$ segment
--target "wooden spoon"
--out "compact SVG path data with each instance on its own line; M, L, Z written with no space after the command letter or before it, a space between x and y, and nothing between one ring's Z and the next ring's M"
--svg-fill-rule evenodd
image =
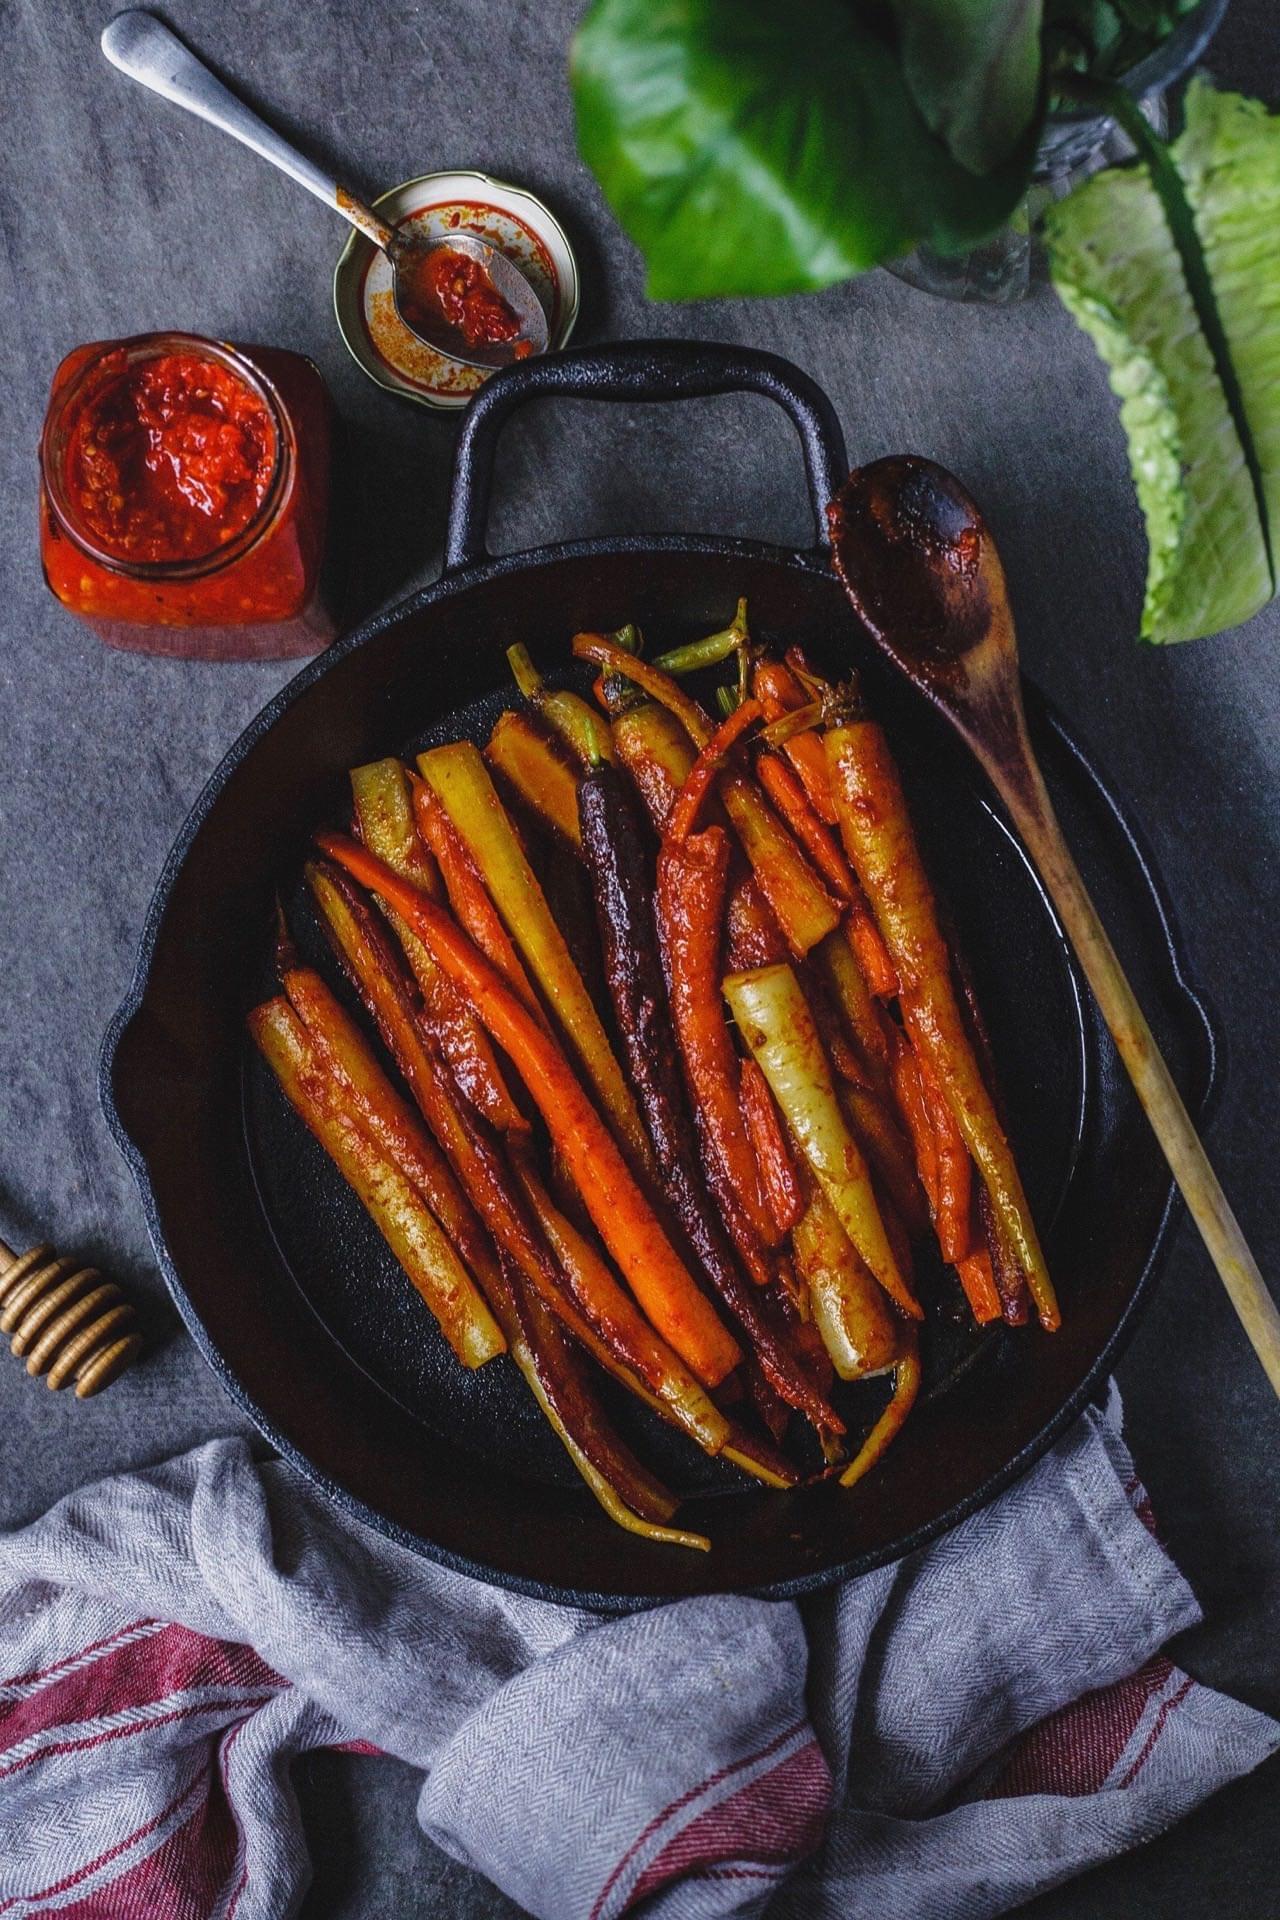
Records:
M828 509L834 564L863 625L894 666L947 718L979 760L1012 817L1062 920L1150 1123L1240 1319L1274 1389L1280 1396L1280 1317L1064 840L1027 733L1014 628L1003 569L993 540L972 500L951 473L924 458L905 456L880 460L851 474Z

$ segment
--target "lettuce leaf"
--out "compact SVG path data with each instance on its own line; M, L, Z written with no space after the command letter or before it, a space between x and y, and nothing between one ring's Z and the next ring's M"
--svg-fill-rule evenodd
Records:
M1187 95L1185 131L1170 152L1189 220L1180 222L1143 165L1101 173L1048 211L1045 228L1053 284L1106 363L1128 442L1132 475L1147 526L1149 553L1141 636L1159 644L1198 637L1241 623L1273 597L1272 532L1280 503L1280 345L1277 328L1280 288L1274 239L1280 191L1280 123L1253 104L1195 82ZM1206 315L1200 304L1206 286L1214 310Z

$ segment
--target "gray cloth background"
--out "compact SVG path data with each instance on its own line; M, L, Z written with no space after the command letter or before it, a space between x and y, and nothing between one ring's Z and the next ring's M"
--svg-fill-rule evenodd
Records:
M0 696L4 749L0 796L0 1231L12 1242L47 1234L109 1266L142 1300L156 1351L100 1402L56 1401L0 1353L0 1526L26 1521L84 1478L156 1459L238 1423L168 1308L149 1254L137 1198L100 1118L93 1085L100 1034L124 989L150 888L187 808L220 755L290 669L276 666L196 667L111 654L58 610L41 585L35 545L34 449L52 367L78 341L170 325L306 349L326 372L349 433L350 610L356 617L435 572L454 426L375 389L347 357L330 316L330 273L344 234L333 216L249 155L131 86L101 60L95 39L111 8L84 0L1 0L0 248ZM1113 403L1091 349L1044 288L1015 310L974 310L931 301L881 274L806 300L648 307L636 256L619 235L573 148L563 61L577 0L367 0L173 0L169 20L282 124L370 193L435 166L476 165L544 192L574 235L586 284L580 339L641 332L701 333L789 353L832 392L856 460L913 448L955 467L990 514L1013 582L1027 663L1133 801L1173 893L1195 970L1219 1008L1227 1043L1225 1089L1210 1136L1214 1154L1265 1271L1280 1270L1274 1188L1276 1063L1280 1048L1273 937L1280 905L1280 613L1227 638L1161 654L1134 645L1144 552ZM1182 1227L1161 1289L1120 1371L1134 1452L1168 1541L1208 1615L1174 1655L1209 1683L1280 1712L1280 1451L1276 1408L1190 1230ZM763 402L738 399L645 415L534 408L507 435L494 546L630 527L690 527L800 540L807 518L790 429ZM513 1910L422 1842L399 1763L328 1755L306 1762L299 1782L318 1874L306 1919L492 1920ZM1236 1920L1272 1920L1280 1862L1275 1760L1149 1849L1037 1903L1039 1920L1217 1910L1227 1881ZM1226 82L1280 96L1280 52L1272 0L1234 0L1210 64Z

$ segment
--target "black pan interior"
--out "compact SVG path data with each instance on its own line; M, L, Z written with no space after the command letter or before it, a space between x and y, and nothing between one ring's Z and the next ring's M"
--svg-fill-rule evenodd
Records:
M1168 1178L1106 1039L1099 1031L1040 887L967 760L923 707L884 682L833 581L811 563L746 545L645 542L579 549L489 567L458 588L438 587L370 632L258 724L162 886L152 963L139 1004L124 1009L113 1095L149 1182L148 1200L179 1303L214 1366L275 1442L352 1507L422 1549L506 1582L609 1606L711 1590L793 1591L888 1559L988 1494L1029 1459L1088 1393L1133 1304L1168 1206ZM345 768L363 759L465 732L481 739L508 690L503 648L520 637L545 666L564 661L572 631L639 619L655 648L723 624L743 591L760 637L804 644L832 669L855 660L891 730L922 837L972 963L992 1033L1013 1135L1064 1302L1061 1334L969 1332L941 1274L927 1356L930 1393L882 1468L859 1487L782 1495L752 1490L624 1402L617 1410L649 1458L688 1499L682 1516L714 1538L710 1556L653 1547L617 1532L594 1507L505 1360L469 1376L457 1367L364 1213L293 1118L243 1038L243 1012L270 987L266 964L271 897L283 886L313 957L324 953L295 894L309 831L346 811ZM1202 1095L1211 1065L1205 1022L1181 979L1143 860L1082 758L1037 706L1032 727L1069 836L1185 1091ZM852 1418L871 1417L880 1388L849 1389Z

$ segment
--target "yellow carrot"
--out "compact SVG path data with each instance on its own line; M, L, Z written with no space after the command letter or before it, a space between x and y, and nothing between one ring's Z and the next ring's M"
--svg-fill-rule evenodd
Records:
M841 1110L828 1063L813 1017L792 967L779 964L730 975L722 988L745 1042L763 1070L791 1132L850 1240L886 1293L912 1318L922 1318L922 1311L902 1273L887 1236L865 1160Z
M420 755L419 769L470 854L504 923L560 1025L618 1135L640 1168L651 1165L651 1149L634 1101L599 1016L477 748L464 740Z
M578 771L532 719L523 713L503 712L495 724L484 753L489 762L541 819L545 820L574 852L580 851L581 841L577 801Z
M251 1034L295 1110L359 1196L463 1364L473 1369L506 1349L502 1332L421 1194L389 1156L360 1125L335 1080L324 1070L306 1030L286 999L276 998L255 1009L248 1018Z

